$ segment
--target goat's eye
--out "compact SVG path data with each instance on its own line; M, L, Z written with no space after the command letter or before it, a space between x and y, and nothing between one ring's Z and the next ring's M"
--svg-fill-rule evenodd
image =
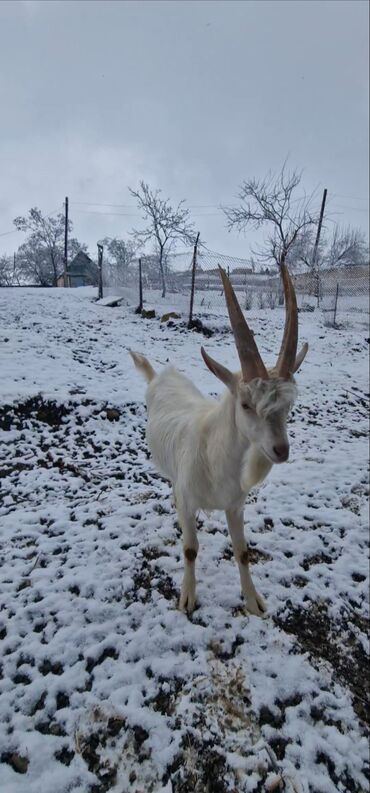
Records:
M242 404L243 409L246 411L250 411L251 409L251 407L247 404Z

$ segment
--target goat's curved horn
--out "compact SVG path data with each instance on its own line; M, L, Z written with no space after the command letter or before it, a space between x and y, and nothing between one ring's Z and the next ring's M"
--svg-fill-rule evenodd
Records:
M283 338L276 367L278 376L289 380L294 371L298 340L298 313L296 295L295 290L286 265L283 260L280 264L280 271L283 283L285 300L286 317Z
M243 379L247 382L257 377L268 380L268 374L259 352L252 333L246 321L241 309L230 281L225 271L219 266L220 273L223 284L228 311L236 345L242 369Z

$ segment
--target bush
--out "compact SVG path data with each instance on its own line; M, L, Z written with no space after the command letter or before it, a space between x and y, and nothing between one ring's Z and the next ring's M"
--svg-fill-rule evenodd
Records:
M271 291L267 294L267 305L270 309L274 309L276 307L277 299L277 295L275 292Z
M251 290L246 289L245 292L245 297L244 304L245 310L249 310L252 308L253 304L253 294Z

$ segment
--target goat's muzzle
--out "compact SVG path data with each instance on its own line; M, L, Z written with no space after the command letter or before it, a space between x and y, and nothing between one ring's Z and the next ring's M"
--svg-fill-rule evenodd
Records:
M273 446L273 452L276 458L276 462L279 463L285 462L288 460L289 456L289 444L285 443L281 443L283 444L277 444Z

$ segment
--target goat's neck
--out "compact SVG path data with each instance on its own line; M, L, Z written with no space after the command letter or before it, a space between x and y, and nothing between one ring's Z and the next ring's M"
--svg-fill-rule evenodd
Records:
M214 409L209 417L208 438L209 436L208 452L211 464L216 462L217 457L217 468L225 464L229 469L231 465L236 468L241 468L243 457L250 444L248 439L242 437L236 426L235 407L235 399L229 391L226 391L219 403L215 405Z

